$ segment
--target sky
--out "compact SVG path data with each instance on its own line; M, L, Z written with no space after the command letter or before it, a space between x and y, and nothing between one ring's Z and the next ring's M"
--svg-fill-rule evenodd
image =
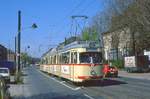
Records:
M18 12L20 9L21 13L21 51L23 52L26 50L31 55L35 57L39 57L44 53L50 48L55 46L64 41L65 37L69 37L70 36L69 32L72 30L70 30L71 24L71 18L69 18L73 15L84 15L88 16L87 24L92 20L93 16L95 16L98 12L103 11L106 5L105 4L105 0L0 0L0 44L4 45L4 46L13 50L14 50L15 42L15 36L17 35L18 23ZM36 23L38 27L37 29L33 29L29 27L31 27L33 23ZM30 46L30 48L27 47Z

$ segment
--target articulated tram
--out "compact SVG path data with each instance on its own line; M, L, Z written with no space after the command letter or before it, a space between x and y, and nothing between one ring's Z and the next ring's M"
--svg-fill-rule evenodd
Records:
M63 45L61 45L55 48L50 49L49 51L42 56L42 63L40 66L40 70L60 77L67 79L74 82L81 82L92 79L101 79L103 76L102 53L101 48L100 50L99 44L93 41L88 41L90 42L84 41L76 41L72 43L65 46Z

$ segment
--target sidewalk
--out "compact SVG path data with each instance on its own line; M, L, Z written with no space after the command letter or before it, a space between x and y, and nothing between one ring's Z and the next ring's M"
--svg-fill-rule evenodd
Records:
M24 77L24 82L23 80L24 84L16 84L12 83L14 82L14 78L12 75L11 80L11 82L9 90L10 92L10 96L11 94L12 99L24 99L26 98L24 97L29 95L28 91L29 92L28 90L29 86L30 85L27 85L26 81L26 77Z
M12 99L22 99L24 94L24 85L23 84L21 85L11 84L10 87L10 89L9 89Z
M128 73L125 71L121 70L119 71L118 72L118 76L123 77L133 78L138 79L143 79L150 80L150 73Z

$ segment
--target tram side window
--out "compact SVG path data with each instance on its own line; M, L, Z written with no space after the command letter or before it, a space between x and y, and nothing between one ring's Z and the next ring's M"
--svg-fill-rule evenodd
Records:
M56 56L54 56L53 64L56 64Z
M52 64L52 57L50 55L50 64Z
M62 59L62 54L60 54L59 57L59 64L63 64Z
M50 57L48 57L48 64L50 64Z
M68 51L66 54L67 58L66 59L66 63L69 64L70 63L69 59L70 61L70 53Z
M45 59L43 59L42 63L43 61L43 64L47 64L45 62Z
M53 57L51 55L51 64L53 64Z
M45 60L43 58L41 61L42 64L45 64Z
M69 52L65 53L63 53L62 56L62 63L68 64L69 62Z
M52 56L52 64L54 64L54 56Z
M62 62L62 55L60 53L59 57L59 61L58 61L60 65Z
M50 64L52 64L51 59L51 55L50 58Z
M55 54L54 59L54 64L56 64L57 59Z
M56 64L56 56L52 56L52 64Z
M51 55L51 64L53 64L53 57Z
M77 63L77 52L73 53L71 53L71 63Z
M49 64L49 58L47 56L47 64Z
M63 52L62 57L61 63L64 64L65 63L66 57L64 54Z
M71 63L74 63L73 59L73 55L75 54L71 53Z
M77 52L75 52L74 55L73 60L74 58L74 63L77 63Z
M44 63L48 64L48 59L46 57L46 62Z

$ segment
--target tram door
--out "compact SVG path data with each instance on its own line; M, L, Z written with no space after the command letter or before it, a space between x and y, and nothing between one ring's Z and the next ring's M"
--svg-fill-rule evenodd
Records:
M77 64L77 52L71 52L71 80L75 81L74 80L75 76L74 73L74 69L75 69L74 65Z

